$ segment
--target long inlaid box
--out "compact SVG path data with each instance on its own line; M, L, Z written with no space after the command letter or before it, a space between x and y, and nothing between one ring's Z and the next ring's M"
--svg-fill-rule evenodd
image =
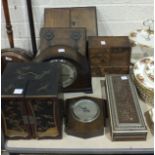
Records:
M147 133L147 129L144 120L140 105L138 99L136 90L134 85L133 84L129 75L106 75L106 81L105 79L106 87L106 91L108 106L109 115L110 123L110 130L112 138L113 141L128 140L146 140Z

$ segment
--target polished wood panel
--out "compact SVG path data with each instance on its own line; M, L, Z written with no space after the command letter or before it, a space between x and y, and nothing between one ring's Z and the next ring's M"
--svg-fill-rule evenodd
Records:
M70 11L69 9L57 8L53 9L55 8L47 8L46 10L45 8L44 17L44 27L70 27Z
M128 37L124 36L111 36L106 37L100 36L98 37L89 37L88 44L88 49L90 60L92 72L92 76L105 76L105 74L112 73L125 74L129 73L130 60L131 54L131 48L130 43L128 39Z
M40 53L43 53L41 52L49 47L53 46L62 45L71 47L75 49L77 53L80 53L82 55L86 55L86 29L84 28L57 28L45 27L40 30L40 39L41 37L40 46Z
M94 36L98 35L97 24L97 18L96 11L96 7L76 7L72 8L47 8L45 9L44 18L44 27L71 27L69 28L78 27L82 27L86 28L87 32L87 36Z

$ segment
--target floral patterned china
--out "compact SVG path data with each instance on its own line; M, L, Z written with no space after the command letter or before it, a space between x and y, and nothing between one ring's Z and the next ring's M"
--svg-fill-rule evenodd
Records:
M153 104L154 88L154 61L153 57L144 57L135 64L133 70L135 82L139 93L141 98L146 102L151 104L152 106Z

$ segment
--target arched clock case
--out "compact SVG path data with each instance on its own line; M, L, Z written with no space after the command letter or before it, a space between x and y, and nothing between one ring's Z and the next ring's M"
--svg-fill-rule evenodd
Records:
M89 91L87 92L91 91L91 78L89 66L86 58L78 53L75 52L73 48L67 47L68 46L58 45L60 46L55 46L47 48L44 52L37 57L36 57L34 61L37 62L45 62L56 63L61 64L62 70L61 79L62 77L62 84L64 91ZM59 50L63 50L62 49L66 52L59 53Z
M84 29L72 29L66 28L60 29L56 28L43 28L41 31L41 45L40 50L41 48L40 54L33 60L36 62L45 62L56 63L61 64L62 72L61 76L62 80L62 85L64 92L75 92L79 91L90 92L92 91L91 84L91 77L90 73L89 62L86 55L86 43Z
M2 72L3 72L6 66L9 62L19 62L17 63L26 62L30 62L32 59L32 55L31 55L26 51L22 49L18 48L5 48L7 49L2 49L1 52L1 58Z

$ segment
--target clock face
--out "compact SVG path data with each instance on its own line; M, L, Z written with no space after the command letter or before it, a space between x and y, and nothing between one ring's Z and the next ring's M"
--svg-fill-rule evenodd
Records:
M84 123L88 123L93 121L98 118L98 117L100 114L100 109L98 105L98 103L97 105L94 101L87 99L82 99L78 101L72 106L72 113L74 118L79 121Z
M54 59L49 62L51 63L60 63L61 65L62 71L61 75L62 79L62 84L63 88L65 88L69 86L76 80L77 76L77 70L75 66L73 66L75 65L66 60L62 59Z

